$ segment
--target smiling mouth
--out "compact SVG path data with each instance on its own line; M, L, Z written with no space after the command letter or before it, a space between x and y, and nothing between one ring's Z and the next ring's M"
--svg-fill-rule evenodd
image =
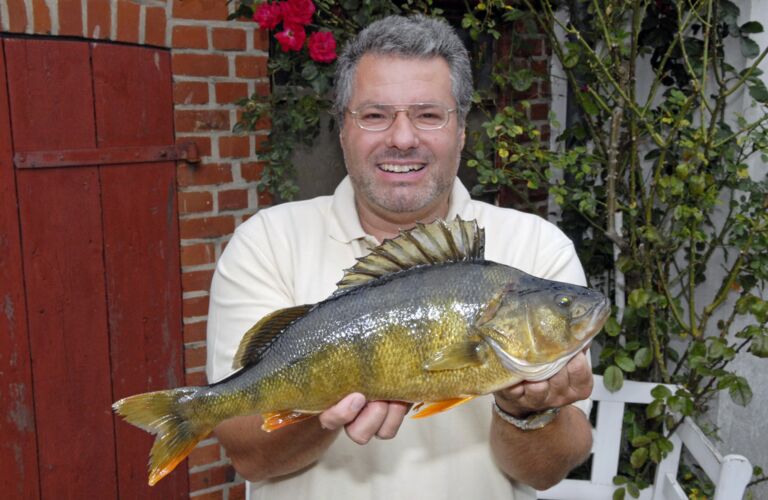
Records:
M422 170L426 166L423 164L392 164L385 163L377 165L380 169L386 172L397 173L403 173L414 172Z

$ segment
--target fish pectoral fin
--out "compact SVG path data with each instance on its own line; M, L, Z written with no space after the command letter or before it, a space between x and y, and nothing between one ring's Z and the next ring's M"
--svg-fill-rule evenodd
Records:
M264 431L268 432L309 419L317 415L317 413L304 413L292 410L283 410L285 411L270 412L262 414L263 423L261 427Z
M423 368L428 371L437 371L458 369L483 365L487 359L487 345L484 341L468 340L452 344L439 351L429 360L424 363Z
M422 404L426 404L426 406L415 414L411 416L411 418L418 419L427 417L439 413L443 412L469 401L476 396L466 396L468 397L463 397L428 403L423 403L414 408L421 408Z

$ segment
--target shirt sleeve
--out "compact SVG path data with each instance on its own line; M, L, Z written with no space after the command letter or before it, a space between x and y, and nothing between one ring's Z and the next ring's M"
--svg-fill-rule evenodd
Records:
M268 237L263 219L257 214L236 230L218 261L211 285L207 330L207 355L206 372L209 382L218 381L233 372L232 362L242 336L262 317L270 312L294 305L291 291L285 276L289 272L284 261L279 264L276 256L285 251L279 248L280 239Z

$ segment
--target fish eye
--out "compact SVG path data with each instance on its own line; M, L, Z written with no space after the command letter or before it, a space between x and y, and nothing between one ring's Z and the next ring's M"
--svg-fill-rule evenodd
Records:
M564 295L560 295L555 298L557 305L561 307L566 308L570 307L572 304L572 300L570 296Z

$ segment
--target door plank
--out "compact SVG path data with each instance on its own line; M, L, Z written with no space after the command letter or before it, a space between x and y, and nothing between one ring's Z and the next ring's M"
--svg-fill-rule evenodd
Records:
M92 52L94 81L95 109L99 146L167 145L173 143L173 107L169 51L130 46L94 43Z
M105 248L113 385L114 395L118 398L141 392L177 387L183 384L180 266L175 162L152 163L108 166L101 169ZM105 44L93 44L94 88L99 147L147 146L173 143L171 78L169 56L166 51ZM188 494L188 478L186 462L153 488L147 487L147 460L153 437L120 421L115 427L120 494L121 498L185 498Z
M99 173L96 167L39 170L16 170L30 341L34 386L35 415L37 424L41 496L45 498L103 498L117 495L113 424L110 407L112 401L103 256ZM89 47L86 43L55 40L15 39L6 41L8 80L13 137L15 152L39 150L89 148L95 146L95 135Z
M0 444L0 490L10 498L39 499L36 439L33 400L33 391L22 267L20 230L18 220L18 211L12 158L13 154L10 131L11 124L8 103L4 50L4 40L0 37L0 426L2 433Z
M8 74L8 83L11 93L11 113L14 149L16 153L30 151L60 149L72 149L95 146L95 133L88 45L82 42L34 39L5 39Z

